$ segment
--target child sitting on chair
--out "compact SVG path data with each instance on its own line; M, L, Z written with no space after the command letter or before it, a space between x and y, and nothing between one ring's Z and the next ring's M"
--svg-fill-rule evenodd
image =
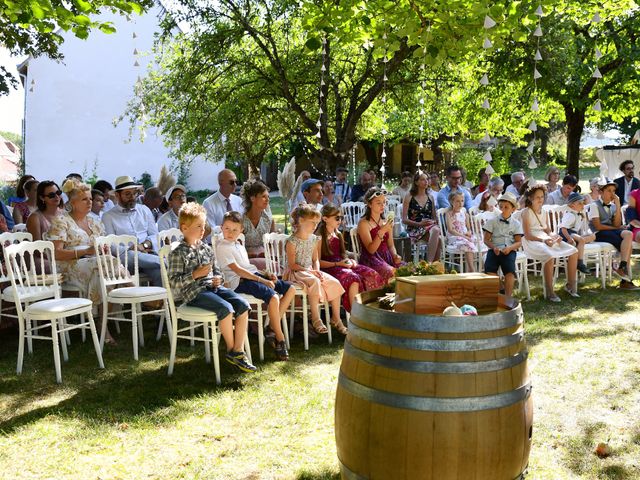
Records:
M516 197L512 193L508 192L501 195L498 200L500 215L487 221L483 227L484 235L484 242L488 249L485 261L485 273L495 275L500 267L504 276L504 288L506 296L512 297L515 283L517 249L520 249L523 230L519 221L511 217L518 204Z
M577 269L584 274L588 274L589 270L584 263L584 254L585 244L595 241L595 235L589 230L588 225L584 211L584 197L580 193L572 192L568 198L568 211L564 213L558 228L561 236L566 242L578 249L578 258Z
M223 286L223 276L217 264L213 249L202 241L206 226L206 209L197 203L187 203L179 210L179 224L184 238L168 257L168 273L170 285L176 299L182 299L185 304L214 312L218 319L219 328L227 348L226 361L242 371L248 373L256 371L256 367L249 362L244 350L250 307L247 301L233 291ZM235 316L235 330L232 321Z
M222 233L224 238L216 241L216 254L225 277L228 287L238 293L252 295L267 304L270 328L275 334L274 352L278 360L286 361L289 357L281 325L281 321L295 295L295 287L289 283L279 279L273 274L263 274L258 272L258 268L249 261L248 252L239 239L243 229L241 215L237 212L233 211L223 214Z

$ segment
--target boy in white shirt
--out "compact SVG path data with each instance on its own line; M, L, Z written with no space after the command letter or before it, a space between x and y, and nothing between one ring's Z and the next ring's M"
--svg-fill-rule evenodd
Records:
M295 295L295 289L291 283L280 280L273 274L265 273L259 273L257 267L249 262L248 254L239 237L243 230L242 219L238 212L232 211L224 214L222 225L223 238L215 242L218 263L223 272L229 288L237 293L248 294L260 299L268 305L268 313L271 330L275 333L275 340L274 351L278 360L285 361L289 359L284 336L281 326L281 320L289 307Z
M563 214L562 219L558 227L560 236L568 243L578 249L578 258L577 269L583 273L588 274L589 270L584 263L584 252L585 244L595 241L595 235L590 231L584 211L584 198L580 193L572 192L568 198L568 211Z

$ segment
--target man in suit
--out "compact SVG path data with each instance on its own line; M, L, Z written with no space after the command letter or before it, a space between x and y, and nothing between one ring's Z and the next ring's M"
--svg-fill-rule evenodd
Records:
M623 173L624 175L614 180L617 186L616 190L616 194L620 199L622 205L627 204L629 193L633 190L640 188L640 180L634 177L634 163L630 160L626 160L621 163L619 168Z

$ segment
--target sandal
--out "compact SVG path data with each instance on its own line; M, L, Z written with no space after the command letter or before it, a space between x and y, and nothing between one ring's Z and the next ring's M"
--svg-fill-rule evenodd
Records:
M312 321L312 327L316 334L327 334L328 332L327 328L326 327L322 322L322 321L318 319L317 321Z
M339 321L331 321L330 324L333 327L342 335L347 335L348 331L347 327L343 324L341 320L337 320Z

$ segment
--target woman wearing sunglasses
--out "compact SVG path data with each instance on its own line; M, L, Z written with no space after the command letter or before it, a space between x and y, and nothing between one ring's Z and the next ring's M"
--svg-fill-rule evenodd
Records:
M43 181L38 184L37 191L37 209L29 217L26 224L27 230L33 237L34 241L43 239L43 235L49 230L51 223L56 216L62 214L61 205L61 196L62 192L56 183L52 181Z
M386 283L393 278L397 267L403 264L401 257L397 254L393 240L392 232L393 226L393 219L385 220L384 215L387 191L377 187L371 187L364 196L365 212L358 224L358 237L361 245L360 254L360 264L370 267L378 272Z
M322 219L316 231L316 235L320 236L321 240L317 245L318 255L321 270L336 278L348 294L342 296L342 303L345 310L350 313L352 304L356 295L361 292L382 287L385 283L381 276L373 269L364 265L360 265L354 260L348 258L343 237L339 230L340 225L343 219L340 208L329 202L321 210ZM346 327L343 326L339 333L346 334Z

